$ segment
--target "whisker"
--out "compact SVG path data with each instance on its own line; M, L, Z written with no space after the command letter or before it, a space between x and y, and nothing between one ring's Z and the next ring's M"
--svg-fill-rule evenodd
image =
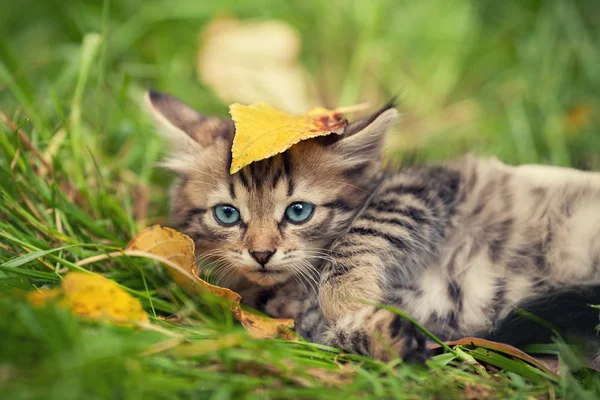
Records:
M310 273L312 271L308 271L310 272L306 275L307 276L311 279L311 286L313 287L314 295L319 303L319 306L321 306L320 302L319 289L320 286L316 279L321 275L315 272L315 276L314 276ZM301 261L303 261L310 266L310 263L309 263L304 260Z
M291 270L292 274L292 276L296 282L298 282L299 285L304 293L310 296L309 286L308 288L303 280L303 276L299 267L295 264L290 264L289 266Z
M227 287L229 287L230 281L238 276L236 267L232 263L228 262L228 273L223 277L222 282L222 286Z
M301 259L296 262L298 263L293 264L296 269L300 272L303 278L308 278L306 281L311 287L313 290L315 295L318 295L318 283L313 275L315 275L316 270L308 261Z
M214 270L210 271L211 273L210 277L217 283L221 280L222 276L226 274L230 268L227 262L227 260L223 259L217 261Z

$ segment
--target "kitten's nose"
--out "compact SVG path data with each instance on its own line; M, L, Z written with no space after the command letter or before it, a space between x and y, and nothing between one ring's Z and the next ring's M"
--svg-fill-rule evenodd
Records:
M272 251L268 250L263 250L259 251L249 251L250 255L260 264L264 267L276 250Z

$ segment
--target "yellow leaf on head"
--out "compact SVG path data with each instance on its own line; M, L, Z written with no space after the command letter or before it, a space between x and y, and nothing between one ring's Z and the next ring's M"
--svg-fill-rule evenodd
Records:
M232 161L229 173L233 174L253 162L265 159L284 152L299 141L321 136L329 135L331 133L342 134L347 122L340 110L330 110L320 107L310 110L307 114L299 116L285 113L265 103L261 103L247 106L233 103L230 107L230 113L235 123L236 130L232 148Z

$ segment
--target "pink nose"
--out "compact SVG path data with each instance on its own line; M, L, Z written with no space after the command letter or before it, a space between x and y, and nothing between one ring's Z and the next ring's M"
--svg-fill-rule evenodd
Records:
M249 251L250 255L260 264L264 267L276 250L271 251L269 250L262 250L258 251Z

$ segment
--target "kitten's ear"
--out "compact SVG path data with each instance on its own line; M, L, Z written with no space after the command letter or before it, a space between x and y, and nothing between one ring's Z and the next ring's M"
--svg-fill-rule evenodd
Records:
M185 103L169 95L152 90L149 90L145 96L145 101L148 109L159 124L161 128L161 132L171 140L175 145L177 149L182 149L189 150L200 147L207 147L219 139L232 140L234 131L233 121L219 118L206 116L199 113Z
M352 123L347 126L341 137L334 145L334 151L339 154L348 158L349 162L356 162L367 161L380 158L384 149L386 132L390 129L398 117L399 113L394 107L394 103L391 102L369 117Z

